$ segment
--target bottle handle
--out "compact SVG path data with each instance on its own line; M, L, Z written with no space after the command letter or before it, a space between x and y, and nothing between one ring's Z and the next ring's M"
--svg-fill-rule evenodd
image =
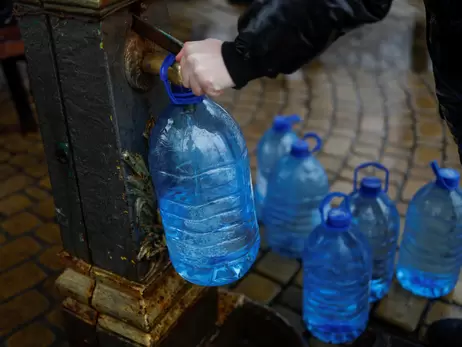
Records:
M315 139L316 140L316 144L314 148L311 151L310 149L310 153L314 153L319 151L322 147L322 139L316 133L312 132L308 132L303 135L303 140L305 140L311 138Z
M383 190L386 194L388 192L389 184L389 171L386 167L381 164L377 162L366 162L356 167L354 171L354 182L353 180L354 186L354 191L357 191L358 183L358 177L359 171L363 169L371 166L376 168L385 172L385 184Z
M343 198L344 203L347 210L350 211L349 199L347 194L339 192L334 192L327 194L320 204L319 209L321 216L321 222L324 226L326 222L326 217L324 213L324 211L327 205L330 205L331 201L335 198Z
M177 86L177 91L173 91L172 86L168 78L168 69L174 64L176 60L176 56L170 53L166 57L163 62L160 69L159 75L161 80L164 84L167 93L170 99L173 104L180 105L197 104L203 101L204 97L194 95L191 89L186 88L182 86Z
M446 183L445 180L440 178L440 176L439 172L441 168L440 167L436 160L432 160L434 161L430 162L430 165L438 181L442 183L448 190L451 190L451 186L450 188Z

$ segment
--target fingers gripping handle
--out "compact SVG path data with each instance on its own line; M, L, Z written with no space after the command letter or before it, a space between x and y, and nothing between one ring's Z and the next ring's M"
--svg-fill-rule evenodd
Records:
M197 104L203 101L204 97L194 95L191 89L186 88L182 86L175 86L169 81L168 76L168 71L171 66L175 63L175 55L169 54L165 59L161 66L159 75L161 80L164 84L167 93L172 103L176 105L180 105Z

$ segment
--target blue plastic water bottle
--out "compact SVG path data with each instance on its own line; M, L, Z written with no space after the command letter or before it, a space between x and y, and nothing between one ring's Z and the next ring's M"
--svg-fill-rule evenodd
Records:
M368 238L372 253L373 267L370 296L369 301L374 302L384 297L389 290L394 274L394 267L398 236L399 238L400 219L398 211L393 201L389 198L387 194L389 183L389 171L381 164L374 162L368 162L356 167L354 174L354 190L350 195L349 203L351 210L353 224ZM385 172L385 180L383 188L381 180L377 177L373 176L369 176L363 177L358 188L358 174L360 170L371 166L376 168Z
M303 261L303 317L307 327L314 336L324 342L338 344L353 341L366 329L369 313L369 288L372 272L372 262L371 253L367 239L351 222L352 217L348 206L347 195L340 193L329 193L322 202L319 209L322 216L322 222L307 238ZM339 207L328 210L326 219L325 213L332 199L337 197L345 198L343 204Z
M304 135L303 140L299 139L292 144L290 153L280 159L271 174L268 183L268 191L263 211L263 221L266 231L267 243L273 251L289 257L300 258L303 253L305 240L309 233L320 223L321 219L318 206L329 190L328 179L323 167L313 154L321 149L322 141L320 137L312 132ZM311 150L305 139L314 138L317 142L315 147Z
M160 77L164 81L171 103L160 116L152 130L150 140L149 165L158 200L161 215L166 235L167 245L172 264L178 273L185 279L198 285L211 286L223 285L236 281L246 273L256 259L260 243L258 227L255 211L248 153L243 136L237 123L223 108L208 98L194 96L190 89L170 85L167 79L167 70L175 60L175 56L169 54L162 67Z
M300 122L301 118L297 115L292 115L290 116L276 116L273 121L272 127L265 132L258 144L257 149L257 170L255 196L256 208L258 220L262 218L262 211L264 202L267 192L267 182L272 171L279 159L290 151L291 146L298 138L296 134L292 129L293 124Z
M460 175L456 170L447 168L441 169L434 160L431 165L437 179L425 185L417 191L408 206L404 234L399 253L399 259L397 267L397 277L402 286L406 289L417 295L429 298L438 298L446 295L454 289L458 279L462 261L462 194L459 188Z

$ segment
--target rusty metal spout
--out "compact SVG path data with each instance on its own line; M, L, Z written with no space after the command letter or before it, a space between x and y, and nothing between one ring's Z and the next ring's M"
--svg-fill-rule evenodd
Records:
M143 59L141 67L144 72L152 74L159 75L161 66L166 56L158 53L154 54L147 54ZM174 63L168 70L168 79L173 83L177 85L182 85L182 81L181 68L178 63Z

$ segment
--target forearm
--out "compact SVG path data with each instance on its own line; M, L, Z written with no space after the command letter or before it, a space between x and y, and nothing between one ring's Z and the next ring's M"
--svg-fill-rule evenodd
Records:
M227 42L223 44L222 52L225 63L237 87L241 87L251 80L263 76L273 77L280 73L291 73L318 55L340 36L346 32L363 24L376 22L382 19L388 13L392 0L257 0L239 20L239 34L234 42Z

